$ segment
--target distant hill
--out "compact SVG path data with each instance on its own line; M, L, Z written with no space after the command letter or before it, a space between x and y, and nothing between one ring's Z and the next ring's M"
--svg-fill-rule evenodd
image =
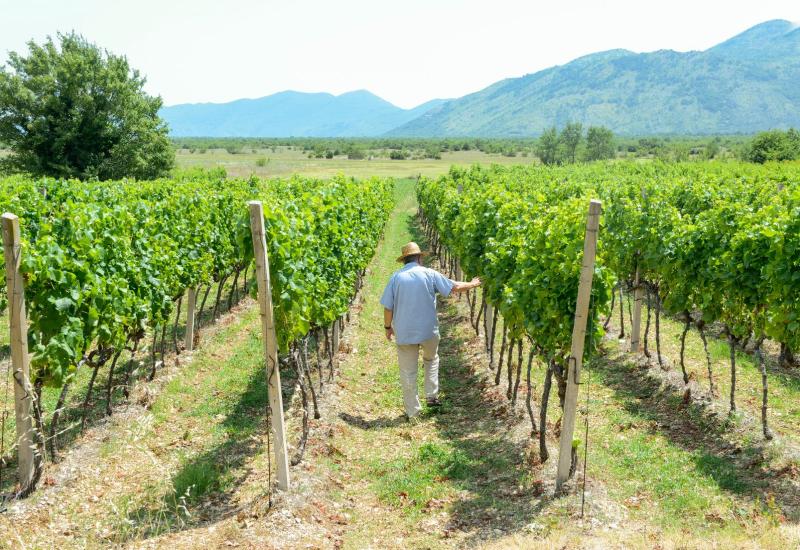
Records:
M249 137L367 137L383 135L418 137L484 136L491 137L536 136L551 125L562 126L570 120L589 125L605 125L620 134L681 134L750 133L769 128L800 127L800 28L785 20L772 20L756 26L706 51L676 52L669 49L642 54L620 49L587 55L568 63L517 78L508 78L460 99L431 101L412 109L402 109L364 90L342 94L283 92L257 99L244 99L222 104L188 104L165 107L160 113L170 125L172 136Z
M159 114L169 123L171 135L176 137L197 136L222 137L332 137L377 136L418 117L441 104L444 100L434 100L412 109L402 109L362 89L337 96L326 93L306 93L287 91L257 99L243 99L221 104L186 104L164 107Z
M585 56L566 64L521 77L500 81L479 92L447 102L388 133L397 136L532 136L553 125L560 126L569 121L606 126L618 133L629 134L679 133L688 134L753 132L769 128L800 127L800 28L783 19L760 24L706 51L679 52L664 50L648 53L614 50Z

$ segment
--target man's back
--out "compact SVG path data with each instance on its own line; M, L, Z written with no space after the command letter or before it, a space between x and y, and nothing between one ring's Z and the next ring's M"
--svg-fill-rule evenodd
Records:
M436 293L448 296L453 288L453 282L436 271L422 266L415 262L410 262L393 274L381 299L381 303L384 307L393 311L393 327L398 344L416 344L427 340L438 334L438 322L436 314Z

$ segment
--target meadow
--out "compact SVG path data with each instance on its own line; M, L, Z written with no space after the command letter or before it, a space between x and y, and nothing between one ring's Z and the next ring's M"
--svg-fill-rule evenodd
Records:
M365 178L373 176L407 178L415 178L420 175L432 177L446 173L451 166L467 166L478 163L485 164L494 163L507 165L536 162L533 157L510 157L499 154L490 154L476 150L447 152L441 153L441 159L418 159L392 160L385 156L353 160L342 154L332 159L318 158L309 158L308 153L291 146L279 146L272 149L246 149L240 153L232 154L224 149L197 150L193 153L186 149L177 149L176 154L177 167L194 168L208 168L223 167L230 177L247 177L254 175L261 177L283 177L295 174L318 178L328 178L341 173L358 178Z

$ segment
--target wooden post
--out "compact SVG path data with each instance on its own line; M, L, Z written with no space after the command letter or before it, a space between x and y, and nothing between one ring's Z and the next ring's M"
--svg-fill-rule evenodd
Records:
M34 438L34 425L31 412L34 392L30 382L27 325L24 290L24 283L20 268L21 264L21 242L18 216L7 213L2 215L2 227L7 290L9 305L11 364L14 382L15 409L18 461L18 477L21 492L27 493L34 481L35 469L34 453L35 449Z
M196 288L189 288L188 293L187 313L185 333L185 348L188 352L193 350L195 329L195 314L197 293Z
M560 438L556 485L556 494L560 493L563 483L568 479L571 466L573 437L576 418L576 410L585 338L595 260L601 203L597 200L592 200L589 207L584 244L584 249L572 336L571 353L568 361L567 384Z
M340 342L340 330L341 326L338 318L333 322L332 333L332 341L334 361L337 356L339 348Z
M485 344L487 351L490 341L491 335L493 328L492 323L493 325L494 306L487 301L486 305L486 309L484 313L484 322L485 340Z
M268 393L271 415L271 425L275 440L275 455L278 480L278 487L283 490L288 490L290 484L288 455L286 443L284 419L276 334L274 323L268 255L266 244L262 203L258 201L249 201L249 207L251 231L253 240L259 303L263 337L265 349Z
M630 346L630 353L638 353L640 346L641 321L642 303L643 291L640 280L640 271L638 265L637 267L634 284L635 285L634 294L634 305L632 317L631 339Z

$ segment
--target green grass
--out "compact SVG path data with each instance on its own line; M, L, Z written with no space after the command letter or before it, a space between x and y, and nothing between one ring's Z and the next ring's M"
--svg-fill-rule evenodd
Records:
M429 442L423 444L409 457L399 457L387 462L377 457L369 462L365 472L373 482L373 489L382 501L399 508L412 517L417 517L431 502L449 495L449 488L442 482L456 480L464 480L474 473L469 457L462 451L441 444Z
M125 516L116 524L128 526L117 533L119 541L152 537L202 520L204 508L209 498L220 499L236 490L248 474L248 468L262 459L265 451L263 440L265 427L266 387L263 371L263 347L260 341L257 308L251 307L231 325L213 334L197 353L195 358L180 374L165 385L151 407L153 421L149 428L148 445L154 449L178 445L169 476L160 476L137 502L135 507L116 505L119 510L126 508ZM116 443L116 447L126 447L130 442L123 439ZM180 450L185 443L186 451Z
M86 426L90 427L105 418L106 392L110 363L101 368L96 378L88 408L84 410L83 405L91 376L91 369L84 366L76 370L71 382L64 409L60 419L58 444L60 452L68 450L76 439L80 437L80 427L85 415ZM123 376L130 366L132 384L149 375L151 367L150 349L153 334L149 333L141 342L139 352L134 361L129 364L129 354L124 351L115 370L114 386L112 390L112 399L115 406L124 403L124 394L121 384ZM13 404L14 397L13 386L9 385L6 393L6 369L10 364L9 350L3 339L8 342L8 330L0 330L0 377L0 410L8 411L3 434L6 450L14 440L16 427ZM49 435L49 422L61 392L61 388L44 387L42 394L43 411L45 430ZM210 324L217 284L212 287L209 299L202 313L198 315L201 332ZM3 476L3 483L0 492L10 490L16 481L13 461ZM186 312L184 305L177 327L177 341L182 347L185 330ZM171 321L167 331L167 362L173 360L169 357L173 350L172 326ZM219 313L225 313L227 296L232 282L228 280L223 290ZM192 383L179 377L169 384L188 385ZM0 317L0 326L8 326L7 312Z
M800 372L790 369L784 369L777 366L777 346L768 341L768 363L769 407L768 420L771 428L796 445L800 445ZM752 354L736 349L737 375L736 402L738 411L756 420L760 419L761 409L761 373ZM717 401L722 409L727 410L730 391L730 352L727 340L709 335L708 340L715 386L717 391ZM705 356L700 337L696 329L691 329L686 340L686 358L687 372L707 393L709 385ZM662 355L671 361L673 369L680 370L679 360L680 340L683 324L662 315L661 324ZM612 315L613 325L612 334L617 334L619 323L618 308ZM654 327L651 326L649 347L655 358ZM626 336L630 325L626 314ZM644 338L644 320L641 337ZM626 296L626 304L631 298Z

